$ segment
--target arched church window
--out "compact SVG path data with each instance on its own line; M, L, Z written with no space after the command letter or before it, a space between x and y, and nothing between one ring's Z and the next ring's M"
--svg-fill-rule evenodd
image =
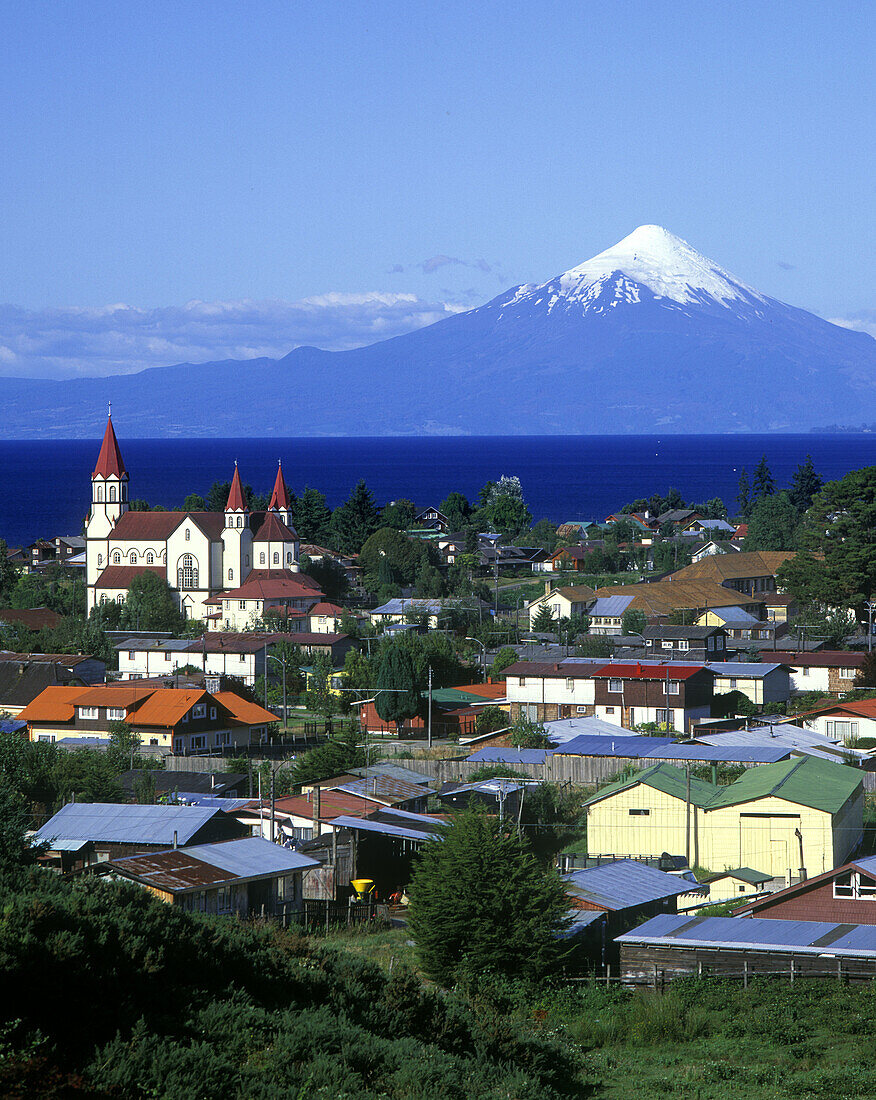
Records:
M287 564L291 565L293 562L293 556L291 552L287 552L286 558Z
M178 564L177 575L177 588L181 590L186 589L198 588L198 566L196 561L191 555L187 554L181 557Z
M119 551L114 551L112 558L113 564L117 565L121 563L121 555Z
M138 562L138 556L135 551L131 551L130 558L130 563L135 566Z
M103 486L99 484L96 487L96 498L97 502L103 502Z
M227 577L229 581L233 580L233 569L229 568L227 573Z
M243 517L238 515L237 520L237 527L239 528L243 526Z
M190 529L186 529L185 532L185 541L190 541L191 535Z
M260 552L260 564L264 566L266 559L266 557L264 552Z
M279 552L274 552L273 557L273 564L279 564L280 560L280 557Z
M98 566L102 566L103 562L103 556L102 554L98 554L97 561Z
M102 593L100 597L100 604L106 604L108 601L108 597L106 593Z
M146 555L146 563L150 565L154 563L154 555L150 550Z
M111 502L115 502L116 498L116 491L115 486L110 486L108 492L108 500Z
M125 595L120 593L117 597L117 603L122 605L125 601Z

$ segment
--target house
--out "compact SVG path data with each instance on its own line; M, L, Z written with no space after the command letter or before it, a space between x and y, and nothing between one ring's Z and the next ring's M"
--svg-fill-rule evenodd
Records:
M106 662L89 655L57 654L22 654L0 651L0 710L11 715L18 715L48 686L85 686L105 681Z
M667 659L679 659L694 662L720 661L725 657L727 636L723 628L716 626L688 626L661 625L646 627L643 632L645 655Z
M691 560L695 563L713 555L727 553L738 552L738 547L728 540L717 541L710 539L698 547L692 548Z
M483 807L489 812L498 814L501 819L516 819L520 810L521 800L525 798L524 791L528 781L516 779L496 778L467 783L449 782L442 785L436 793L443 804L459 809L474 807Z
M302 543L299 549L300 557L313 562L332 561L343 571L350 587L355 590L360 587L362 570L357 561L359 555L355 554L347 555L316 544L308 543Z
M331 784L327 789L335 790L343 794L350 794L365 798L381 806L400 809L415 813L425 812L430 791L427 787L388 775L375 769L366 775Z
M68 803L34 834L33 843L48 845L44 861L64 871L76 870L112 859L152 851L237 838L245 834L245 829L232 817L214 807L89 803Z
M0 609L0 625L5 624L14 625L19 624L34 632L44 628L52 630L56 629L64 620L63 616L45 607L30 609Z
M224 512L137 512L129 510L129 480L110 416L92 476L91 507L86 526L86 580L88 612L98 603L124 600L132 579L149 571L167 582L186 617L224 623L226 629L247 625L254 612L260 615L271 606L312 606L322 593L307 602L306 597L319 587L303 576L293 585L299 569L299 539L292 525L290 501L280 466L267 511L252 512L248 505L236 464ZM217 596L225 616L213 617Z
M323 600L323 595L316 581L307 575L280 569L257 569L252 571L242 585L203 600L205 610L202 616L210 630L241 631L265 620L266 616L281 620L285 630L294 630L296 621L305 629L311 609Z
M735 527L722 519L705 519L695 518L679 524L680 534L685 537L729 537L735 534Z
M764 621L750 611L737 606L731 607L715 607L705 610L697 620L697 625L722 627L731 643L742 643L729 648L775 648L776 638L786 630L785 625Z
M871 925L850 925L819 921L764 920L756 922L735 917L699 917L688 915L662 914L615 938L620 950L620 973L623 981L663 987L664 982L686 975L730 976L744 980L759 973L807 977L844 978L871 983L876 974L876 929Z
M763 604L759 597L731 597L726 588L710 580L678 580L678 574L673 574L671 579L657 580L630 586L606 586L597 590L596 597L619 596L632 596L633 600L628 609L642 611L650 623L655 623L676 612L689 612L695 620L710 608L722 608L737 603L745 610L756 618L763 618Z
M585 585L552 587L550 581L546 581L544 593L524 606L529 615L531 624L543 607L548 607L555 620L585 615L597 597L593 589Z
M346 653L355 643L347 634L291 632L210 632L197 639L149 639L127 638L115 645L118 656L119 673L122 680L133 680L171 675L179 669L193 666L206 674L233 677L251 686L264 674L266 648L269 655L283 642L297 646L306 654L326 653L335 665L342 664ZM272 674L281 666L274 664Z
M555 572L568 571L587 571L587 559L593 551L589 547L579 546L567 546L557 550L550 558L550 569Z
M696 511L686 508L679 508L675 509L670 509L656 517L657 528L659 529L669 525L677 529L683 525L702 518Z
M677 913L678 897L692 893L692 884L688 879L673 875L634 860L622 859L568 872L563 877L573 916L573 926L586 928L588 938L593 938L599 945L599 961L603 966L607 963L615 964L618 949L611 950L611 941L618 935L644 920L662 913Z
M871 698L848 702L840 701L830 705L819 707L797 715L797 721L802 722L809 728L831 740L840 741L852 745L857 738L876 738L876 699Z
M589 610L590 620L590 633L597 635L609 635L618 636L623 634L623 617L635 601L635 594L618 594L617 595L596 597L591 605Z
M450 530L450 521L438 508L430 506L420 511L414 518L414 526L418 528L432 528L443 533Z
M740 747L775 746L786 749L792 756L811 755L827 761L846 764L851 763L861 767L869 766L872 751L844 746L841 737L828 737L804 727L783 720L779 723L756 725L741 729L726 729L719 732L708 732L714 728L712 723L695 727L691 745L695 743L712 746L725 752Z
M771 875L749 868L743 867L727 870L710 875L703 881L708 889L708 903L713 904L720 904L727 901L740 900L754 896L759 896L769 887L773 880ZM686 899L685 903L678 906L680 912L702 904L702 900L692 903Z
M335 819L342 816L364 817L385 807L372 798L342 791L324 790L315 784L306 794L276 798L272 804L269 799L253 800L233 810L232 815L251 835L262 836L270 840L278 839L283 843L295 843L335 831Z
M273 916L286 919L303 909L302 875L307 869L319 866L316 860L261 838L253 836L109 860L98 873L137 883L165 902L186 910L241 918Z
M741 916L785 920L835 922L843 924L876 924L876 857L869 856L847 862L843 865L793 884L784 889L747 903L732 912L734 916Z
M709 661L708 666L715 676L714 683L714 694L723 694L738 690L753 703L759 705L787 701L790 696L790 669L785 664L763 662L748 663L732 661Z
M684 853L692 864L712 868L754 866L774 877L823 872L842 862L861 840L863 828L863 784L860 770L806 756L747 769L736 781L723 787L688 776L682 769L666 763L655 764L626 779L605 786L588 801L588 849L591 854L621 852L635 856L657 856L663 852Z
M494 684L471 684L452 688L432 689L432 734L434 738L465 738L475 735L478 716L486 705L496 705L504 708L507 687L502 682ZM397 728L395 722L383 720L377 712L375 701L371 700L358 704L360 727L363 731L395 735ZM405 737L423 738L427 737L427 707L425 699L423 712L405 721L402 728Z
M588 538L599 537L606 524L588 520L582 521L568 521L560 524L556 531L558 539L568 542L580 541Z
M855 680L866 659L866 653L839 651L800 652L782 650L772 654L773 658L791 667L791 693L816 691L827 692L839 696L855 687Z
M794 556L793 552L745 551L722 555L712 555L672 573L673 582L684 581L708 581L719 584L726 588L752 597L764 592L773 592L777 590L776 572L785 561Z
M231 748L265 743L276 715L228 690L212 693L202 689L165 688L135 681L87 687L47 687L18 716L27 722L29 740L53 742L63 738L90 738L108 735L114 722L123 722L140 737L143 745L164 748L181 755L220 751Z
M130 799L134 799L136 781L146 778L154 784L156 798L161 800L169 796L175 801L194 801L189 796L206 796L228 799L247 797L250 778L246 773L171 771L160 769L130 769L118 775L118 781Z
M376 626L391 623L403 623L412 618L425 617L429 627L435 629L439 627L441 617L457 611L482 611L486 606L482 601L476 598L455 599L435 598L428 599L412 598L394 598L370 612L371 622Z
M497 545L482 548L479 552L479 562L482 567L492 570L500 569L511 572L549 572L550 558L546 551L541 547L504 546Z
M775 592L764 592L762 596L768 619L776 623L786 624L799 615L800 609L799 604L792 595Z
M341 632L341 621L348 612L340 606L327 601L320 601L310 608L309 617L310 633L337 634Z

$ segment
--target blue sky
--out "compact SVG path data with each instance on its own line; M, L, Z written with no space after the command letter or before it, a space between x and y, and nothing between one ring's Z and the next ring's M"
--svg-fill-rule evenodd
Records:
M825 316L876 328L873 3L682 3L678 2L363 4L177 2L2 4L0 228L0 374L109 373L162 362L282 353L299 342L337 348L367 343L487 300L510 285L547 279L604 249L643 223L661 223L757 289Z

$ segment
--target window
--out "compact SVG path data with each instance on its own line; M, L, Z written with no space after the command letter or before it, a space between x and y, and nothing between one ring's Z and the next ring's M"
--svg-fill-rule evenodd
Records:
M242 663L246 661L246 655L244 654L240 654L239 657L240 662L242 662Z
M202 735L196 735L191 737L191 750L201 750L206 748L206 736Z
M259 561L260 565L264 565L266 560L265 557L265 553L261 552L259 556Z
M99 484L96 489L96 502L103 502L103 487Z
M849 871L837 876L834 880L833 894L835 898L872 899L876 897L876 879L861 872Z
M651 639L646 639L645 643L646 647L653 647L653 640Z
M229 600L224 600L224 606L225 610L229 610L230 608L231 601Z
M670 650L673 648L673 644L671 640L664 640L661 644L661 648L668 650Z
M230 581L234 580L233 579L233 569L229 568L227 572L227 579Z
M566 689L570 692L574 692L575 687L575 683L574 678L566 678Z
M293 562L293 556L291 552L287 552L286 558L287 564L291 565Z
M839 668L838 673L840 678L849 679L854 679L856 675L856 670L851 668Z
M623 684L621 679L609 679L608 684L608 692L622 692L623 688Z
M108 720L113 720L120 721L125 719L125 708L107 708L106 716Z
M679 694L679 682L670 680L667 684L667 694Z
M520 677L519 680L519 686L522 687L526 686L526 678L524 677Z
M116 490L115 486L110 486L108 492L108 499L111 503L116 501Z
M728 679L729 688L732 690L737 688L737 679L732 677Z
M616 712L616 708L613 706L606 706L605 711L606 715L614 715Z
M232 908L232 886L222 886L217 891L217 912L222 913L230 912Z
M245 610L246 605L246 601L240 599L239 604L239 610Z
M678 644L678 649L685 651L689 649L689 643L687 639L679 639Z
M190 529L186 528L185 533L185 541L190 541L191 536Z
M215 744L217 747L228 746L230 743L230 731L220 731L215 734Z
M150 551L146 553L146 564L150 565L154 563L154 554Z
M278 565L280 561L280 557L279 552L274 552L273 555L273 564Z
M135 651L128 651L128 659L132 661L135 659Z
M640 809L630 809L628 812L630 816L650 816L650 809Z
M193 719L205 718L206 714L206 704L197 704L192 709L191 713Z
M112 556L113 564L121 564L121 555L119 551L115 551Z
M832 721L828 720L826 724L826 728L827 736L842 740L857 736L858 732L858 722L854 721L842 720Z
M97 560L97 562L98 566L102 566L103 562L103 555L99 553Z
M674 724L674 710L670 709L656 709L656 720L658 724L665 725L671 728Z
M192 555L186 554L181 557L177 569L177 589L190 589L198 587L199 573L197 561Z
M165 651L163 658L166 662L169 662L171 658L171 655L169 651Z
M743 885L739 885L737 889L739 893L744 893L745 891L745 886Z
M78 707L78 715L80 719L87 720L96 720L98 717L98 707Z
M130 563L135 566L138 562L138 556L135 551L131 551L130 558Z
M210 716L211 720L216 720L217 714L217 707L210 707Z
M125 601L125 595L121 592L117 597L116 602L119 604L123 604Z

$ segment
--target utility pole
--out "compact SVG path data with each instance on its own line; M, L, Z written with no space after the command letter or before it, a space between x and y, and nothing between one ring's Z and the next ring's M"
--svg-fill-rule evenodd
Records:
M428 671L428 707L427 730L427 748L432 749L432 670L430 665Z
M876 611L876 601L868 600L865 604L868 610L868 653L872 653L873 623L873 619L874 611Z
M690 762L687 762L686 767L686 858L688 866L690 866L690 852L691 846L690 842L691 826L690 818L691 800L691 785Z
M271 764L271 772L270 795L271 804L270 815L270 840L273 844L275 840L275 771Z

